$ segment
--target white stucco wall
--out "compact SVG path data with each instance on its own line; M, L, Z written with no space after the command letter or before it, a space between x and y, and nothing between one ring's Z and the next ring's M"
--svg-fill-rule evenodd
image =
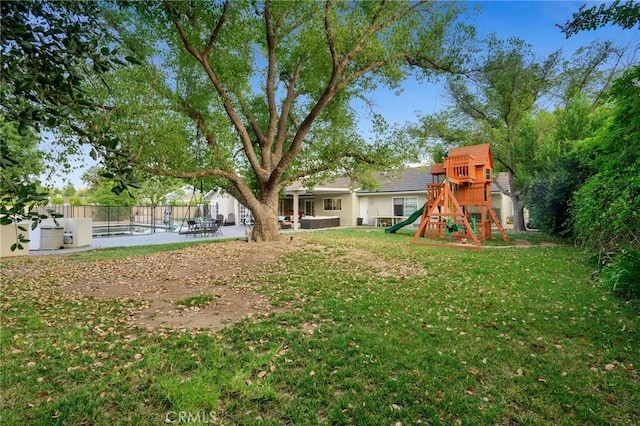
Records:
M378 216L393 216L393 198L417 198L417 209L420 209L426 203L426 191L422 193L392 193L370 194L366 196L359 197L360 201L359 212L367 212L367 217L362 216L364 225L375 225L375 218Z

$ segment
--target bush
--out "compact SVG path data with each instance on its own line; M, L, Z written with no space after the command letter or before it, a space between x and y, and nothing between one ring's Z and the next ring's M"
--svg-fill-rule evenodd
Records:
M617 256L609 268L606 275L606 282L611 285L613 291L629 298L640 297L640 251L631 249L623 252Z
M530 182L525 190L525 200L537 229L547 234L559 236L565 238L573 236L570 206L572 202L574 193L584 182L586 178L576 156L572 154L568 154L555 162L552 167L541 172Z

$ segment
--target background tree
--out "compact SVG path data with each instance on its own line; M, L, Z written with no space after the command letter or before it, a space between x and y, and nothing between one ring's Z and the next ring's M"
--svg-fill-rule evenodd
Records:
M127 206L136 205L139 201L139 197L136 189L115 193L112 189L115 184L113 180L107 177L111 174L101 165L90 167L82 176L82 179L88 186L87 194L85 198L87 203L92 204L110 206Z
M212 178L250 209L255 219L253 238L260 241L279 239L276 216L280 191L295 180L310 179L314 182L365 169L395 167L416 153L407 139L389 140L382 134L368 142L355 131L356 118L349 102L382 85L397 89L412 67L418 67L422 76L430 78L457 67L464 56L463 48L469 32L455 21L459 15L455 5L429 2L221 2L167 2L136 4L111 21L118 24L122 39L139 56L147 56L145 84L135 87L146 95L127 98L120 88L107 100L114 103L90 124L97 128L122 128L129 120L128 133L120 137L129 163L151 174L189 179ZM167 124L171 131L165 133L160 125ZM148 109L139 108L142 98Z
M77 192L76 188L75 187L72 183L68 183L63 189L62 193L65 197L69 197L74 196Z
M563 25L557 25L566 36L569 37L581 31L596 30L596 29L609 24L617 25L624 29L631 29L635 26L640 30L640 4L631 0L624 1L616 0L609 4L603 3L597 6L586 9L586 5L582 5L577 13L573 13L573 19L568 21Z
M613 289L632 297L640 295L640 179L640 159L638 155L640 131L640 110L638 106L640 67L637 63L630 66L621 78L614 81L610 96L615 106L606 123L593 138L579 145L580 158L592 174L574 195L572 215L576 237L584 246L599 250L599 268L603 267L602 259L613 257L612 265L607 272L607 278ZM640 4L629 1L625 3L616 1L609 6L602 5L598 8L582 9L573 15L573 20L560 27L567 37L584 30L592 30L610 23L629 29L637 25L640 29Z
M0 116L0 225L14 225L16 242L11 246L11 250L23 249L23 244L29 241L25 233L28 229L19 222L34 220L33 224L48 216L29 210L35 206L46 205L48 198L48 192L42 188L37 178L44 168L44 162L41 154L38 150L38 138L34 131L28 127L21 136L17 124L6 122Z
M529 160L532 154L531 138L523 137L523 125L535 109L537 100L550 88L559 64L559 52L555 52L542 61L535 60L530 46L518 39L503 41L490 37L486 42L485 56L478 56L475 71L468 74L448 78L447 89L453 101L453 107L447 111L423 120L427 127L421 130L448 144L466 144L491 143L494 157L499 169L506 171L509 177L509 188L500 188L512 201L514 212L514 230L520 231L525 229L523 210L522 179L523 169L529 166Z
M44 159L42 153L38 150L39 138L34 129L26 129L24 135L19 134L17 123L7 122L0 116L0 142L3 148L3 159L10 158L11 162L4 164L0 170L1 182L3 192L9 191L8 186L11 182L30 181L37 181L38 178L45 169Z
M540 110L532 120L535 124L534 134L536 145L531 161L535 166L529 174L524 190L525 202L537 228L545 233L570 238L574 237L571 215L571 206L574 192L584 183L588 175L575 149L578 142L593 135L597 128L602 124L604 107L593 110L591 106L592 102L585 95L577 94L565 109L559 108L552 113Z
M25 136L33 129L37 130L52 129L64 124L73 128L78 119L97 107L90 95L84 82L89 74L101 74L128 60L119 56L116 51L108 47L112 39L98 13L99 4L94 2L51 2L39 0L27 1L8 1L0 3L2 30L0 34L2 60L0 93L1 101L0 112L7 122L15 124L19 135ZM39 189L36 180L13 179L4 181L0 214L0 224L16 223L25 220L32 220L33 228L43 216L34 212L31 208L46 201L47 194ZM13 158L8 155L7 142L0 139L3 175L9 166L21 167L26 158ZM21 235L18 243L28 241ZM12 248L22 248L20 243Z
M580 157L584 166L589 170L591 175L575 194L573 201L573 217L576 236L581 243L588 247L613 252L617 252L625 248L640 250L640 105L638 101L640 94L640 66L634 66L627 71L624 76L615 82L610 95L615 104L612 112L603 127L599 129L593 138L585 140L579 147Z
M414 134L422 134L423 138L446 147L468 144L491 143L498 170L508 172L510 188L503 188L496 182L501 191L511 198L514 211L514 230L525 230L523 209L527 189L529 193L528 200L537 199L544 185L548 183L542 170L549 172L552 168L548 158L555 160L569 148L567 142L557 143L556 136L563 138L562 132L579 129L587 132L588 126L569 125L571 117L578 118L573 111L556 123L557 118L544 113L539 104L542 99L546 102L555 100L566 107L585 91L590 95L591 104L586 106L589 111L597 105L612 78L618 71L615 66L611 69L607 67L611 58L619 59L622 53L610 43L595 43L590 47L578 50L569 61L563 61L559 50L543 60L536 59L529 45L518 39L503 41L490 37L486 42L485 54L477 56L473 72L448 78L447 88L454 105L449 109L420 119L420 124L414 128ZM539 178L541 186L533 189L531 182ZM572 104L570 112L578 107Z

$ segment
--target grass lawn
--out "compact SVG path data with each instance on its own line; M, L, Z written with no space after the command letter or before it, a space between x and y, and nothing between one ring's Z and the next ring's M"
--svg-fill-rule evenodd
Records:
M640 418L640 305L617 298L598 281L589 280L593 267L575 247L538 247L538 236L528 248L492 248L476 251L410 245L410 234L386 234L379 230L355 229L296 234L303 247L273 263L249 268L235 279L267 296L277 310L245 320L216 333L203 330L142 329L132 321L143 302L135 299L107 300L60 292L62 272L76 267L97 270L114 255L114 250L58 257L34 257L2 263L1 326L1 425L46 424L85 425L186 423L253 424L347 424L372 425L459 424L636 424ZM185 306L207 305L212 296L202 295L180 301ZM154 248L117 250L118 256L148 255Z

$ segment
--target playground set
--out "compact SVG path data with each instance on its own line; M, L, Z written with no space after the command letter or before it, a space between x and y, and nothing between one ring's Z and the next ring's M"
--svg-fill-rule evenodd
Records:
M504 241L508 241L507 235L491 205L491 185L493 178L493 162L489 143L478 145L450 149L443 162L431 166L432 182L427 185L427 203L406 220L384 230L391 234L421 217L421 222L412 240L413 244L433 246L451 246L470 249L482 249L481 241L491 239L492 231L492 222L496 226ZM432 242L432 240L456 241L456 244Z

